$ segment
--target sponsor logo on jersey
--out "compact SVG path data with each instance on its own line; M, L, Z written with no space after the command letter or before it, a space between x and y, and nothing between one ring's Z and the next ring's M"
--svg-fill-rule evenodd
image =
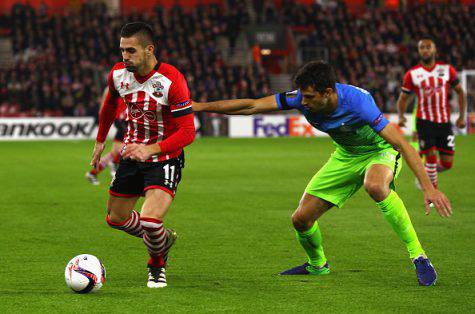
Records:
M157 115L155 111L149 110L144 111L141 107L134 103L133 103L128 102L127 105L129 109L129 113L132 118L135 119L139 119L143 117L149 121L156 121L157 119Z
M186 101L176 104L176 106L174 107L179 108L183 108L189 105L190 104L190 100L186 100Z
M443 86L436 87L426 86L423 88L424 96L429 97L435 94L436 93L442 93Z

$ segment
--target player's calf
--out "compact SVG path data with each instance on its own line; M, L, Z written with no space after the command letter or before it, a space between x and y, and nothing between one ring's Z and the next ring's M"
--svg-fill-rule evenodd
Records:
M128 219L124 220L121 220L114 217L115 219L111 219L110 214L106 216L106 220L108 225L113 228L124 231L129 234L133 236L142 238L144 232L140 220L140 215L137 211L132 211Z
M163 253L166 246L167 238L167 233L163 225L163 221L157 219L145 217L141 217L140 219L142 227L144 231L143 239L149 253L150 257L149 265L156 267L163 267L165 263L163 256Z
M442 172L451 169L453 165L453 163L452 161L448 161L440 160L440 161L437 166L437 172Z

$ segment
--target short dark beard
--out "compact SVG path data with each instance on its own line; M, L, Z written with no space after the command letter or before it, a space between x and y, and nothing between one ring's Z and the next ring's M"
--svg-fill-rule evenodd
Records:
M421 57L421 59L420 59L422 64L429 64L435 61L435 60L434 56L431 56L425 59Z
M133 73L137 71L137 67L135 66L128 66L127 65L126 70Z

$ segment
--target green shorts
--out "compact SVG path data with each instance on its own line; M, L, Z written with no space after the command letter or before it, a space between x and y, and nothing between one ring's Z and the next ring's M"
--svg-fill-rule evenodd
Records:
M334 204L340 209L348 199L357 192L363 184L366 171L371 166L375 164L381 164L386 165L393 170L395 180L401 169L402 165L400 155L396 150L389 148L382 150L366 154L350 154L338 149L334 152L324 166L315 174L306 187L305 192ZM394 179L390 188L394 189Z

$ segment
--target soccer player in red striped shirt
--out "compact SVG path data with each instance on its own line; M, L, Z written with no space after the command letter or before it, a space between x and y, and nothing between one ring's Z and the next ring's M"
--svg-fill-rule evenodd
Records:
M403 127L406 122L404 115L406 110L408 95L414 92L417 97L417 115L416 126L418 134L420 153L426 157L425 168L434 186L437 187L438 183L437 173L451 168L455 151L455 139L450 118L450 107L448 102L450 86L458 93L459 115L455 125L460 128L466 128L466 99L455 69L449 64L441 62L436 62L436 47L434 41L430 39L421 39L418 44L420 63L408 71L405 75L401 94L397 103L399 115L399 125ZM441 161L437 162L437 150Z
M172 230L163 227L163 220L174 198L184 164L184 147L192 143L195 137L194 119L189 91L184 77L175 67L157 60L154 53L155 46L153 30L149 25L139 22L125 24L121 31L120 48L123 60L113 67L108 78L109 90L100 113L98 132L91 165L97 166L102 152L108 131L115 118L118 98L122 98L126 105L127 130L122 151L122 158L114 178L110 186L106 220L110 227L124 231L131 235L142 238L150 256L148 263L149 276L147 286L151 288L161 288L167 285L165 271L168 251L176 239L176 233ZM145 198L140 214L133 209L140 196Z

